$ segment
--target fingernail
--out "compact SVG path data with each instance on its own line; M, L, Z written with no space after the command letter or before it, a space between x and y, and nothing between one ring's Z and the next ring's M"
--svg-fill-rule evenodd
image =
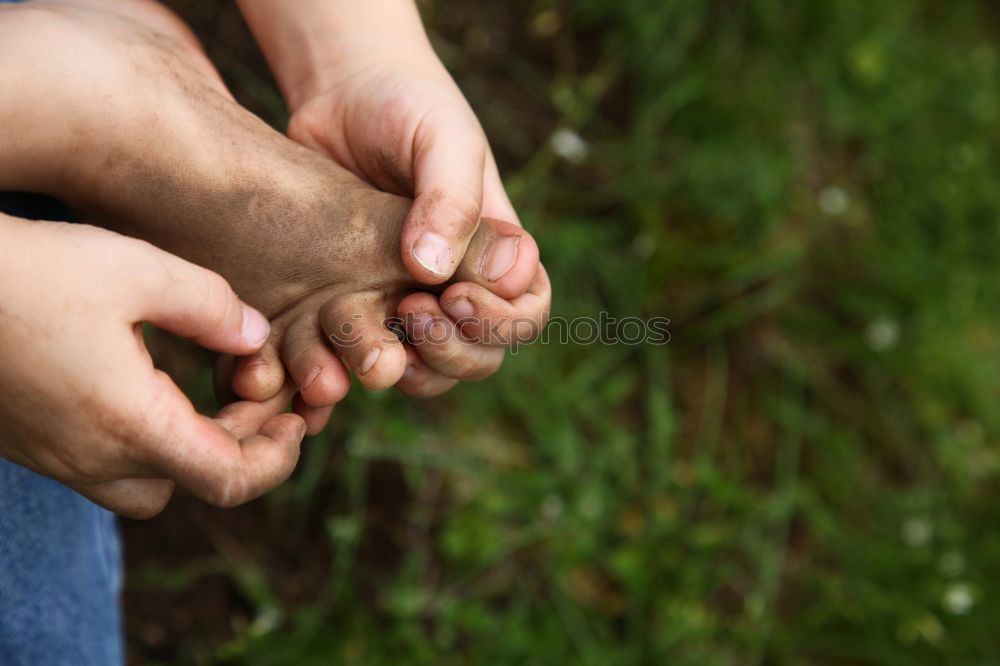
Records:
M411 251L415 259L422 267L438 276L450 275L453 262L453 253L450 244L444 237L432 232L428 232L421 235L419 239L413 244Z
M243 303L243 316L241 332L241 336L251 347L256 348L262 345L269 335L270 329L269 323L263 315L255 309Z
M381 348L374 348L365 356L359 369L359 373L363 375L368 373L375 365L381 353Z
M407 365L404 371L403 375L403 379L409 379L414 375L416 371L413 365Z
M457 321L473 317L475 311L473 306L469 300L465 298L459 298L443 305L445 312L453 319Z
M519 236L507 236L497 238L491 241L483 257L480 268L480 274L489 281L497 281L511 269L516 261Z
M321 369L317 367L317 368L312 369L305 379L300 387L300 392L307 390L311 386L321 373Z

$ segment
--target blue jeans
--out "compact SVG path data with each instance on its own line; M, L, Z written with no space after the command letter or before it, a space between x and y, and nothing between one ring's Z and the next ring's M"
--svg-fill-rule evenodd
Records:
M0 460L0 666L117 666L124 663L120 608L122 574L121 547L114 515L62 485L15 464ZM0 193L0 212L39 219L60 219L60 205L41 197Z

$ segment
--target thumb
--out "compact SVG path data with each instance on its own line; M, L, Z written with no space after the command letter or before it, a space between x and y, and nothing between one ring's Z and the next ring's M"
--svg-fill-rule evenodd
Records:
M483 199L483 178L487 144L481 130L465 118L442 115L421 125L415 138L413 159L414 203L405 221L402 236L402 261L410 275L421 283L438 284L450 278L479 224Z
M158 255L153 262L147 258L139 272L141 301L138 305L137 319L150 323L212 350L235 355L247 355L261 348L269 336L270 326L266 318L258 311L240 300L224 278L215 273L155 248L149 248Z

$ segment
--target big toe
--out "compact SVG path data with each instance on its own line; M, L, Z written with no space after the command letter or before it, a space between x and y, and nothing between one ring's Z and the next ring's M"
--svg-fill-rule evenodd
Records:
M537 272L539 263L539 252L537 244L531 235L522 227L505 221L489 218L483 218L476 233L470 242L465 255L454 275L452 282L472 282L480 285L502 298L512 299L522 295L529 287Z

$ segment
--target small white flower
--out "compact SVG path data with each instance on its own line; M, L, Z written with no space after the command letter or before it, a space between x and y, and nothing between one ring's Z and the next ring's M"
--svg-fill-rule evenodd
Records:
M975 603L975 600L972 588L968 583L960 582L956 582L949 585L944 592L942 600L942 604L946 611L954 615L963 615L967 613Z
M850 207L850 198L844 189L835 185L828 185L821 190L818 197L818 204L823 213L832 217L840 216L847 212Z
M865 337L870 347L876 351L887 351L896 346L899 338L899 325L895 320L883 316L872 320L868 325L865 332Z
M906 520L901 527L901 537L906 544L912 547L918 547L926 545L931 539L933 535L933 526L926 518L918 517L913 517Z
M588 144L578 133L571 129L565 128L560 128L553 133L550 139L550 146L555 153L567 161L574 164L578 164L584 161L588 155L589 149Z

